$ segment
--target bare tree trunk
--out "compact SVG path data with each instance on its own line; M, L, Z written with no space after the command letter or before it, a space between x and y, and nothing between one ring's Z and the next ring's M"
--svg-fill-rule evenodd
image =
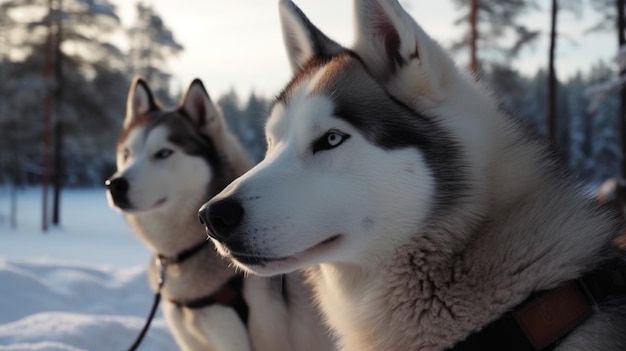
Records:
M550 43L548 77L548 90L547 113L547 126L549 141L555 146L557 145L556 130L556 94L557 84L555 68L555 58L556 40L557 32L556 34L558 6L558 0L552 0L551 23Z
M52 15L53 11L52 0L48 0L48 13L47 34L45 46L43 75L46 92L43 104L43 125L42 166L41 170L42 184L42 231L45 232L48 230L48 189L50 181L50 134L52 94L51 93L52 63L52 42L53 38L52 33Z
M55 226L60 224L60 200L62 184L63 170L63 141L64 135L62 122L57 120L55 124L54 133L55 137L54 158L54 176L53 207L52 222Z
M55 113L54 134L55 140L54 147L53 166L54 170L53 175L53 206L52 223L59 226L60 220L60 196L62 184L63 169L62 154L63 138L64 136L62 128L62 118L61 114L63 85L62 62L62 53L61 49L62 37L62 20L57 17L56 24L55 59L55 79L56 83L55 90ZM62 0L57 0L57 11L63 11Z
M10 199L11 197L10 204L10 226L13 230L17 228L17 190L18 186L16 181L12 181L10 185Z
M592 147L593 129L594 131L592 120L593 122L593 114L585 111L584 120L584 125L583 130L584 136L582 148L583 154L584 155L583 159L586 160L592 158ZM591 169L587 169L586 162L583 165L584 174L585 178L590 177L593 173Z
M547 113L547 127L549 140L555 146L557 142L556 133L556 90L557 86L555 66L556 34L558 6L558 0L552 0L551 24L549 58L548 77L548 90Z
M620 171L617 186L617 191L618 201L622 204L623 208L626 206L626 90L622 85L620 89L619 125L620 131L621 154ZM617 20L617 26L618 42L619 46L618 50L622 48L626 43L626 39L624 31L626 27L626 21L624 11L625 0L616 0ZM626 70L622 69L620 72L620 76L626 75Z
M469 21L470 27L470 40L469 44L470 48L470 69L476 80L478 80L480 75L480 68L477 55L477 49L478 31L477 27L478 15L478 0L471 0L470 9Z

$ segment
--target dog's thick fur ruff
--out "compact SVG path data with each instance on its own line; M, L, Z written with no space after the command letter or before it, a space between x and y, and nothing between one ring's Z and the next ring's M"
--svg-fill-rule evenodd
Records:
M623 224L616 212L595 203L543 142L501 111L493 96L458 69L446 52L420 28L396 0L355 0L356 41L352 49L345 49L322 34L290 0L279 1L285 42L295 76L275 102L267 124L268 150L265 160L234 182L201 209L221 253L234 259L241 268L264 276L305 268L326 317L345 350L445 350L493 321L537 291L552 288L576 278L610 260L624 258L610 243ZM626 342L626 301L613 300L564 338L556 350L622 350Z

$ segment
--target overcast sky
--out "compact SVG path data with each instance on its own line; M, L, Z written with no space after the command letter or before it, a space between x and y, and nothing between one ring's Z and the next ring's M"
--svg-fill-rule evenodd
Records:
M291 75L283 47L278 16L278 0L143 0L155 7L166 23L173 31L177 40L185 46L185 50L180 57L171 61L170 68L175 77L175 83L183 88L195 77L201 78L212 96L218 97L234 88L238 93L247 95L251 91L263 96L270 97L278 93ZM589 66L601 59L609 60L616 52L616 39L607 34L584 34L598 16L587 9L581 18L564 12L560 17L559 32L565 36L558 44L558 75L562 78L572 75L578 70L586 71ZM353 39L352 0L295 0L315 25L333 39L349 47ZM445 46L461 34L462 28L452 25L459 14L453 6L451 0L404 0L402 4L408 4L410 13L427 32ZM538 0L543 7L542 12L530 16L528 21L532 28L542 29L544 34L534 49L527 49L513 65L525 73L535 72L537 68L546 66L548 45L547 36L549 25L549 1ZM135 2L127 0L112 0L118 5L123 23L127 24L133 19ZM456 61L464 64L468 59L460 54Z

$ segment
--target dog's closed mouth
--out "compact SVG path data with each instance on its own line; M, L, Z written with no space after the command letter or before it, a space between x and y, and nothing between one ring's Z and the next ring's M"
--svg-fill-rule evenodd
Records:
M152 206L152 209L156 208L162 205L166 202L167 199L165 198L163 198L159 200Z
M267 257L253 254L234 252L230 250L230 255L239 262L245 265L259 265L264 266L270 263L283 262L287 262L304 258L309 255L313 254L328 247L330 245L338 241L342 236L338 234L324 240L310 248L292 255L284 257Z
M279 257L274 258L242 253L233 252L231 251L230 253L232 257L241 263L247 265L264 265L267 263L282 261L288 260L288 257L283 258Z
M313 247L313 248L317 247L321 245L325 245L335 241L339 239L340 237L340 235L335 235L321 242L317 245Z
M162 206L167 200L166 198L162 198L157 201L150 207L141 211L150 211L158 208Z
M139 213L153 210L163 205L167 200L166 198L161 198L148 208L142 209L137 208L130 204L130 202L118 203L116 201L115 205L121 210L128 213Z

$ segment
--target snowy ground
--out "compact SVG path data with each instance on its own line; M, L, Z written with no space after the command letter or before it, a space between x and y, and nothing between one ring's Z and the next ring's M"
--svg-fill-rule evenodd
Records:
M120 215L108 207L103 189L64 191L62 199L62 226L51 230L46 234L41 234L41 189L28 189L18 194L18 228L10 229L7 217L9 212L9 193L7 188L0 188L0 351L34 350L41 351L99 351L126 350L140 330L151 306L153 296L147 285L145 270L149 257L148 251L134 236ZM159 313L139 350L177 350L176 346Z

